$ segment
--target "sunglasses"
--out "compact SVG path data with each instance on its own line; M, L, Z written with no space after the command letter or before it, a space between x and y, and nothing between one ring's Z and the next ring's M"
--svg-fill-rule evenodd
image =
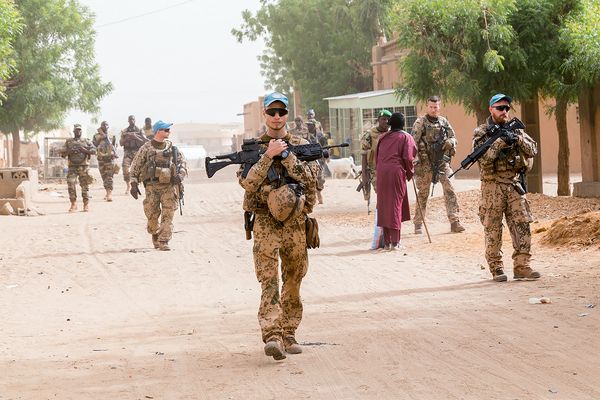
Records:
M499 111L510 111L510 106L508 105L501 105L499 106L493 106L493 108Z
M169 128L165 129L160 129L161 131L168 132L169 134L170 130Z
M288 110L284 108L273 108L269 109L266 109L265 112L268 115L272 117L273 117L277 114L281 117L282 117L288 114Z

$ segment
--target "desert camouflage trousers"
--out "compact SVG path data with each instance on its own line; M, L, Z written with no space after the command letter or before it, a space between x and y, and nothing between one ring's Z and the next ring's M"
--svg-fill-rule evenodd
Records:
M145 187L145 198L143 202L144 212L147 218L147 232L151 234L158 234L158 241L168 241L171 239L173 230L173 218L178 206L178 201L175 186L170 184L148 183Z
M89 168L86 164L85 166L69 166L67 176L67 180L68 192L70 201L76 201L77 198L76 187L78 179L81 187L81 195L85 202L89 199L89 185L92 183L93 179L89 174Z
M98 159L98 163L99 171L103 181L104 188L109 190L113 190L114 163L111 159L106 160Z
M448 178L452 171L448 163L444 163L439 175L439 182L442 186L448 220L451 223L459 221L459 207L456 195L452 184ZM424 164L419 163L415 165L415 181L418 191L418 198L420 207L424 215L427 216L427 202L431 192L432 174L431 166L428 163ZM414 224L422 224L423 218L418 205L415 209Z
M519 195L512 184L493 182L482 182L481 189L481 196L479 208L479 217L484 228L485 242L485 256L491 272L503 267L501 246L502 246L503 217L505 217L512 241L513 249L513 267L529 266L531 255L531 238L530 225L532 219L528 202L525 196Z
M122 169L123 177L125 182L130 182L130 165L138 150L125 150L124 152L122 164Z
M261 285L262 294L258 314L258 318L261 329L263 342L273 338L280 340L289 335L294 335L301 321L303 310L300 294L300 288L301 282L307 271L308 265L308 257L306 245L305 223L304 214L295 219L282 224L267 213L256 214L254 226L254 243L253 250L256 276ZM279 283L279 262L281 258L281 275L282 287L280 296Z

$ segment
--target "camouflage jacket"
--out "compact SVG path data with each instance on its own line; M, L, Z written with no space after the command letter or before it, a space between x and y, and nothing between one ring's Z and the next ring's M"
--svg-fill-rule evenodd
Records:
M411 133L417 146L418 151L419 163L428 164L432 157L432 145L439 140L441 140L442 131L443 127L447 136L444 140L450 140L452 143L452 147L449 151L451 156L455 155L455 150L457 142L455 133L449 122L445 117L439 116L436 120L432 121L426 114L417 118L412 128L412 132Z
M110 161L116 158L116 151L114 148L113 143L116 137L106 134L99 128L97 133L93 136L92 142L97 150L97 156L98 160L103 160Z
M89 139L85 138L71 138L66 140L64 147L61 152L63 157L67 157L69 167L80 166L89 166L90 155L87 154L82 151L82 148L92 152L92 154L96 154L96 148Z
M166 138L163 143L153 140L145 143L136 154L130 166L131 182L140 182L157 179L157 171L162 168L170 170L170 176L179 175L182 181L187 175L187 165L184 155L178 150L176 164L173 163L173 144Z
M124 147L125 151L136 151L140 149L148 140L144 135L144 133L136 126L132 127L128 127L122 130L120 139L119 144Z
M509 147L502 138L497 139L478 161L480 172L480 179L483 181L493 181L507 183L511 183L516 179L519 172L525 170L530 170L533 164L533 158L538 151L536 142L522 130L516 130L518 137L517 141ZM495 124L489 116L487 122L479 126L474 130L473 149L475 149L482 145L489 136L487 131Z
M280 181L276 180L272 182L269 181L268 175L269 170L272 166L279 177L284 173L284 168L289 177L304 186L304 193L306 198L303 213L308 214L312 212L313 208L317 201L317 178L319 174L320 168L319 164L315 161L305 162L299 160L291 151L285 159L274 159L263 153L258 162L251 167L246 177L242 176L244 166L242 165L238 171L237 175L241 186L245 189L243 208L246 211L252 211L267 210L267 199L270 191L280 186ZM307 144L309 142L297 136L293 136L288 132L283 139L291 145ZM266 134L260 137L260 141L267 141L273 139ZM265 143L262 147L266 151L267 146Z
M383 132L380 131L377 126L372 126L368 131L364 132L360 139L361 150L363 155L367 154L367 164L369 168L374 172L376 168L375 163L375 152L377 148L379 137Z

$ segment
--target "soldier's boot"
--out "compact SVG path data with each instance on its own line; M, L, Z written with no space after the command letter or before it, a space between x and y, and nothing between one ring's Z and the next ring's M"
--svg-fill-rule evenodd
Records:
M158 249L160 246L158 238L158 234L153 234L152 237L152 242L155 249Z
M125 195L129 195L130 193L131 186L130 182L126 182L126 186Z
M88 212L89 210L89 199L84 199L83 202L83 212Z
M422 234L423 232L422 228L422 224L420 223L415 223L414 228L414 233L417 234Z
M105 199L107 202L111 202L113 201L112 196L112 189L106 189L106 195Z
M269 339L266 343L264 347L264 351L265 355L273 357L276 360L282 360L286 358L286 356L283 352L279 340L275 339Z
M71 203L71 205L68 211L71 212L77 211L77 205L76 200L72 200Z
M465 231L465 228L461 225L459 221L456 221L451 223L451 232L456 233L460 233Z
M158 249L161 251L170 251L171 249L168 244L168 241L159 241L159 245Z
M504 272L502 267L499 267L492 271L493 280L497 282L506 282L507 280L507 276Z
M302 348L297 342L294 336L290 335L289 335L285 337L283 342L285 351L290 354L299 354L303 352Z
M533 280L537 279L541 277L540 273L536 271L534 271L528 266L516 266L513 270L514 275L514 279L519 280Z
M318 204L323 204L323 199L321 191L319 191L321 190L317 191Z

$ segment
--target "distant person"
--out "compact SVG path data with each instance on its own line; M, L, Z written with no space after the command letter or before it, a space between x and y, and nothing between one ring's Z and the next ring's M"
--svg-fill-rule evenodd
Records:
M485 242L485 256L494 281L499 282L507 282L507 277L503 269L502 250L502 234L504 217L511 236L514 251L512 255L514 279L538 279L541 275L530 267L531 251L531 238L530 223L533 221L526 195L526 189L518 179L518 174L524 174L531 169L533 158L538 154L537 143L521 129L507 132L503 137L497 139L478 161L481 181L481 196L479 210L479 217L484 228ZM490 115L485 123L477 127L474 132L474 149L478 148L489 138L491 129L496 125L503 126L509 122L512 97L499 93L490 98L488 108Z
M361 135L360 143L362 152L361 161L361 176L362 183L365 188L363 192L364 199L370 203L371 187L376 191L377 190L376 163L375 154L377 147L378 141L381 135L389 130L389 119L393 113L386 109L381 109L378 115L377 124L365 132ZM375 250L384 248L383 231L378 225L377 220L377 211L375 215L373 239L372 238L371 250ZM351 145L351 139L348 139L349 144Z
M81 187L81 194L83 201L83 212L89 211L89 185L93 182L93 178L89 173L89 163L91 155L96 154L96 149L90 140L86 138L82 138L82 129L80 124L75 124L73 132L74 138L67 139L61 152L61 156L68 159L68 167L67 180L68 192L71 205L68 211L73 212L77 210L77 201L76 185L78 180Z
M130 115L128 119L129 126L121 131L120 145L124 147L124 152L122 166L123 178L127 185L125 193L129 193L130 189L130 166L133 159L138 151L144 143L148 142L148 140L141 131L135 124L136 121L134 116Z
M150 117L146 117L145 120L144 126L142 129L143 133L146 138L146 139L151 140L153 139L154 135L152 127L152 122Z
M411 135L404 131L405 119L403 113L393 113L389 120L390 130L381 134L377 144L376 155L377 177L377 223L383 230L385 250L395 250L399 248L401 236L401 223L410 219L410 211L407 192L407 180L413 179L414 167L413 163L417 153L417 149L414 140Z
M118 173L118 165L115 161L118 156L115 149L116 139L114 135L113 136L109 135L108 130L109 126L107 121L102 121L100 127L94 136L92 141L97 150L97 154L98 166L106 193L104 199L108 202L112 202L113 180L114 173Z
M291 134L302 138L307 139L308 135L308 130L305 125L302 119L302 117L298 116L294 118L294 126L290 131Z
M307 141L286 131L288 111L288 98L281 93L273 92L263 98L263 114L268 131L259 139L269 143L263 145L264 153L244 176L243 165L238 172L239 183L245 190L243 205L248 225L253 225L254 237L253 253L256 276L261 285L261 298L258 314L265 354L277 360L286 358L284 351L291 355L303 352L296 339L296 331L301 321L303 312L300 287L308 268L306 225L307 214L311 213L316 202L316 178L318 166L315 162L300 161L294 153L287 151L288 145L306 144ZM281 292L279 284L281 267Z
M323 129L321 123L317 120L316 119L316 114L314 110L315 109L309 109L307 112L307 125L310 124L314 124L315 130L315 135L313 139L312 143L317 142L318 136L322 136L323 134Z
M172 238L174 213L178 208L179 195L184 177L188 174L184 155L168 140L172 124L159 120L153 126L154 138L142 146L135 156L131 165L131 186L130 193L136 200L141 193L139 189L139 183L143 183L145 190L145 198L143 202L144 210L147 220L147 232L152 235L152 241L154 248L164 251L170 251L169 242Z
M457 142L454 131L448 120L440 115L441 101L438 96L430 96L427 101L427 109L426 114L417 118L412 129L412 135L418 147L418 160L415 167L415 182L418 189L418 198L420 207L416 209L414 220L414 234L422 234L422 226L426 213L428 199L432 190L431 186L433 178L434 169L437 170L437 177L442 187L448 219L451 225L451 232L458 233L462 232L466 229L459 222L459 207L454 188L448 177L452 172L449 162L455 151Z

